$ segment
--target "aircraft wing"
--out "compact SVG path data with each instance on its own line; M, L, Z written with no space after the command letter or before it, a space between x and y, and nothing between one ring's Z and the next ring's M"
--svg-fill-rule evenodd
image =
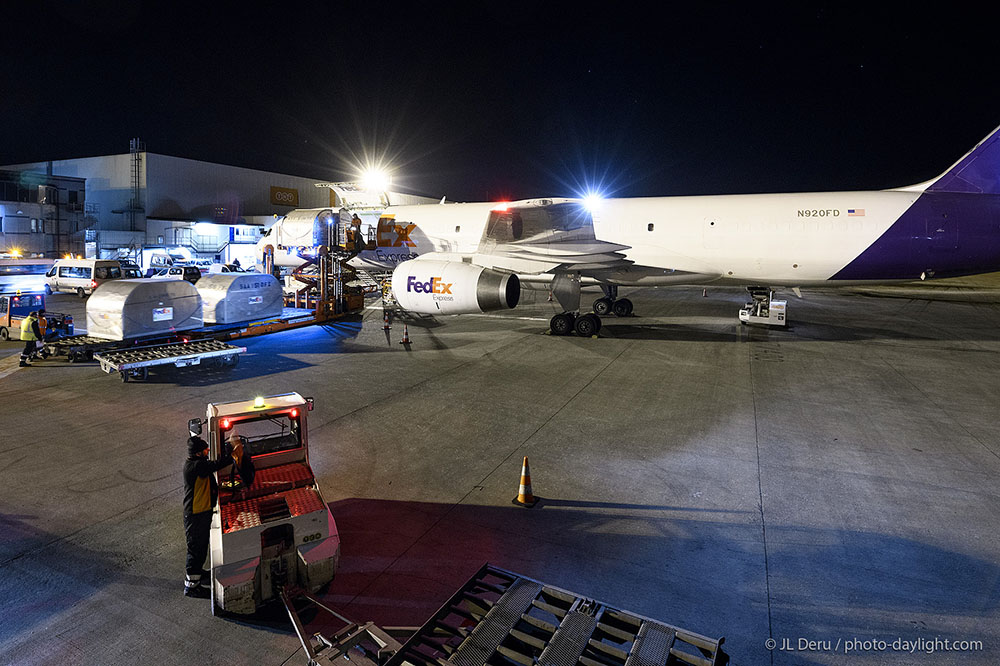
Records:
M492 245L482 248L472 256L472 263L491 269L514 272L520 274L535 274L555 271L578 272L585 273L590 271L615 269L632 264L620 252L628 247L610 243L593 241L587 242L552 243L531 243Z
M515 204L492 211L477 250L471 258L472 263L486 268L526 275L554 272L579 272L604 271L618 269L632 264L623 253L629 246L599 240L595 237L590 216L577 202L544 200Z

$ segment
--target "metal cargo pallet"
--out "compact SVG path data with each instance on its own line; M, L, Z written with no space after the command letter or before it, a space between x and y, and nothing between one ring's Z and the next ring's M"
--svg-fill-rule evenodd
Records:
M721 648L725 638L713 639L613 607L487 564L464 586L383 665L391 666L721 666L728 663L728 657Z
M161 365L172 365L179 367L198 365L208 359L218 359L231 368L237 365L240 353L246 352L246 347L237 347L212 338L186 342L144 346L94 353L93 358L100 363L101 368L105 373L120 372L123 381L127 382L130 378L147 379L149 367Z
M56 356L67 355L69 362L88 361L93 353L100 350L121 347L125 342L93 337L86 334L81 334L56 339L46 342L45 347L49 354Z

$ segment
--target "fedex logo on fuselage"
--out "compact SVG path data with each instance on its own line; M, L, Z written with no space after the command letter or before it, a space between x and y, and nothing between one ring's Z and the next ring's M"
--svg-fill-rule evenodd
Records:
M440 277L431 277L429 281L425 282L421 282L415 276L409 276L407 280L407 291L410 292L440 294L451 294L451 288L454 283L444 283Z

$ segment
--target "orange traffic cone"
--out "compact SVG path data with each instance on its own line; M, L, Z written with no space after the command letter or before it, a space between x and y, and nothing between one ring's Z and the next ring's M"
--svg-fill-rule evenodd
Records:
M518 496L512 500L512 503L528 508L532 507L537 503L538 499L533 496L531 486L529 465L527 455L523 459L522 469L518 493Z
M390 323L389 321L388 312L384 313L384 323L383 330L387 331L391 329Z
M404 331L402 339L400 340L400 344L409 344L410 340L408 336L408 328L406 324L404 324Z

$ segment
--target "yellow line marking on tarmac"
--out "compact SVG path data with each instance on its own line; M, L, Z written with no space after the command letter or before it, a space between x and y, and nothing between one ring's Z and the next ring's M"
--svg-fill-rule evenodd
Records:
M19 367L20 355L18 354L13 354L0 360L0 379L5 377L20 369Z

